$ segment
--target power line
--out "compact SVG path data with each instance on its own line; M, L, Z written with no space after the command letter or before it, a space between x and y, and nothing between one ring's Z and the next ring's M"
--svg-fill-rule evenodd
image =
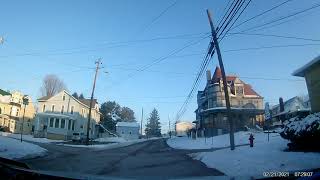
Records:
M237 21L244 11L248 6L250 4L251 0L248 1L248 2L242 10L238 16L232 24L228 29L224 35L220 40L221 41L231 29L233 26ZM221 32L220 36L222 34Z
M270 12L278 8L279 7L280 7L285 4L291 1L294 1L292 0L289 0L285 1L265 11L263 11L263 12L256 15L236 25L232 28L230 29L232 30L250 21L263 15L268 13L269 12Z
M242 32L246 32L257 28L263 27L267 25L272 24L279 21L295 16L308 11L319 7L320 6L319 2L318 4L316 4L308 8L298 11L295 12L285 16L275 19L272 20L268 22L255 26L251 27L247 29L239 31L242 33Z
M292 44L290 45L281 45L269 46L255 47L247 48L235 49L225 50L222 52L231 52L240 51L255 50L267 49L278 48L294 47L312 46L319 46L320 44Z
M318 41L316 42L320 41L320 39L303 38L302 37L288 36L279 35L269 34L249 33L227 33L230 35L249 35L258 36L273 37L283 38L292 39L300 40L313 41Z
M151 27L151 25L161 18L167 11L177 4L178 0L175 1L167 7L162 11L161 10L160 14L153 18L145 27L141 28L142 30L140 31L141 33L145 31L149 28Z
M143 43L155 41L164 40L185 39L197 39L200 37L197 35L205 35L210 33L195 33L193 34L187 34L177 35L171 36L159 37L148 39L135 40L127 41L122 41L114 42L104 43L100 45L95 45L95 47L113 48L130 46L130 44L139 43ZM18 57L25 56L49 56L62 55L66 55L90 52L99 51L102 49L97 49L88 46L84 47L80 47L61 49L49 50L49 51L45 53L37 52L31 52L21 53L10 55L4 55L0 56L0 58ZM79 51L64 52L60 52L63 51L69 51L72 50L77 50ZM87 49L87 48L91 48L92 49ZM85 49L86 50L81 50L81 49ZM105 46L108 45L110 46Z
M241 0L240 3L241 4L238 4L236 8L232 13L231 17L230 18L226 24L223 28L222 31L220 31L221 27L217 33L217 36L220 37L223 33L225 30L233 20L236 15L241 8L245 2L245 0Z
M233 7L232 6L233 3L231 5L227 12L228 14L224 20L223 19L220 21L223 21L222 24L217 26L218 30L217 28L217 34L219 33L222 27L224 27L224 25L227 21L232 13L234 13L234 11L235 9L242 0L240 1L241 0L237 0L233 6ZM233 8L232 9L229 11L229 10L231 7Z

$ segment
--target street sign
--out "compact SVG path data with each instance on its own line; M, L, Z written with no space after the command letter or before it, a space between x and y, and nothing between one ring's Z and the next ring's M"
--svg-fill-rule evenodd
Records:
M269 109L269 104L267 101L265 104L265 119L266 121L271 119L270 108Z

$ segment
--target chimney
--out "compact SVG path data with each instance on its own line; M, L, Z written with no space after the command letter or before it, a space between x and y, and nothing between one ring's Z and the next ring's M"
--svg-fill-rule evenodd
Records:
M208 69L206 73L207 79L207 81L210 81L211 79L211 71L209 70Z

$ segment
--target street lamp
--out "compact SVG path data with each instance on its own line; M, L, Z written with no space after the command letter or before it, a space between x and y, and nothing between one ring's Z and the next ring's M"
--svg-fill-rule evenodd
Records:
M24 120L26 105L30 104L29 103L29 97L26 95L23 96L23 101L24 109L22 121L21 132L21 138L20 139L22 143L23 126L24 124Z

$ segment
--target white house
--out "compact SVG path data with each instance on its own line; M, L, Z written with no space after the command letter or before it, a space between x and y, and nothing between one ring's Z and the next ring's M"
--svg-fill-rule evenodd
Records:
M118 122L116 125L116 130L117 134L118 134L125 139L138 139L139 137L139 131L140 127L138 123L134 122Z
M59 93L51 97L46 96L38 99L38 112L35 119L35 129L34 136L39 137L46 137L50 139L59 139L66 140L71 139L73 133L79 133L83 136L86 136L87 132L88 115L89 113L90 99L78 99L74 97L66 91L64 90ZM89 134L89 138L96 138L98 135L98 125L100 118L99 105L95 99L91 110L91 116Z

